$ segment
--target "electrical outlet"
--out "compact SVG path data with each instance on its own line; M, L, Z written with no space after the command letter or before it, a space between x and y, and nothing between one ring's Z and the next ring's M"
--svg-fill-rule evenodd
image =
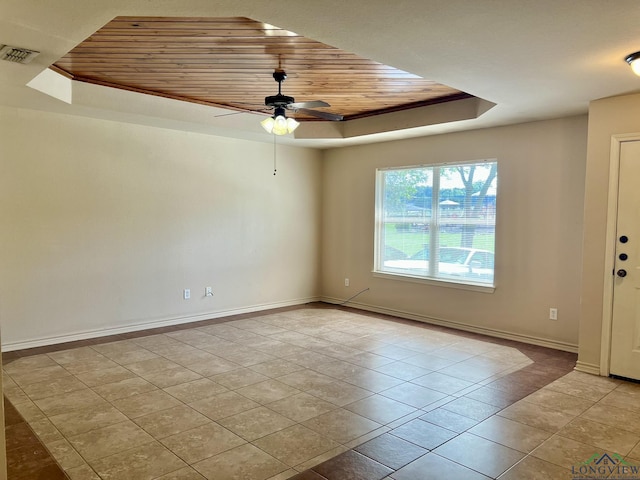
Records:
M350 283L349 278L345 278L344 281L344 285L345 287L349 287Z
M552 320L558 320L558 312L557 308L550 308L549 313L549 319Z
M190 289L184 289L183 292L183 296L184 300L186 300L190 299Z
M206 287L205 290L205 296L213 296L212 287Z

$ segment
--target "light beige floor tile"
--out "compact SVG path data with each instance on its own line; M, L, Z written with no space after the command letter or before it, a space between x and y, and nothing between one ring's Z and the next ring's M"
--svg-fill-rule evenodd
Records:
M454 364L439 370L441 373L449 375L468 381L476 383L493 376L508 367L508 365L501 364L497 365L487 365L477 364L474 358Z
M186 464L164 447L158 443L151 443L120 453L91 462L90 464L103 480L144 479L152 479L175 471L185 467Z
M585 444L559 435L554 435L533 451L531 455L535 457L557 465L561 467L569 469L574 465L580 462L584 462L591 458L594 453L604 453L602 452L597 452L597 448L592 445Z
M155 438L159 439L185 431L210 422L209 418L203 415L192 408L185 405L180 405L136 418L134 422L141 427Z
M636 463L640 463L640 443L638 443L632 450L628 455L628 457L633 459L636 460Z
M369 419L344 409L337 409L303 422L304 426L314 431L339 443L344 444L367 433L380 427L380 424Z
M142 378L136 376L133 378L128 378L110 383L100 385L93 387L93 390L108 401L112 402L116 400L128 397L157 390L157 387Z
M229 372L212 376L210 379L224 386L229 389L234 390L257 383L268 380L270 378L251 369L241 368Z
M584 399L552 390L548 389L541 389L524 398L523 401L540 405L544 407L576 416L582 413L592 406L594 402Z
M617 408L601 403L596 403L579 417L612 426L619 426L624 429L637 434L640 434L640 423L637 422L638 415L634 412Z
M65 364L64 367L68 372L76 376L81 374L104 369L113 368L121 365L105 357L99 360L96 359L92 360L88 360L78 363Z
M169 387L163 388L166 392L185 403L190 403L222 393L227 392L227 388L210 380L210 379L203 378L203 379L193 381Z
M389 432L392 429L386 426L382 426L363 435L355 438L344 444L345 447L351 449L363 444L379 436Z
M138 417L170 408L181 405L181 402L165 392L161 390L156 390L151 392L136 395L116 400L112 402L115 407L130 418L134 419Z
M296 422L301 422L338 408L337 406L314 396L305 393L301 393L267 404L267 407Z
M280 473L273 476L266 480L285 480L289 479L299 473L298 472L298 471L294 469L289 469L285 471Z
M552 390L584 399L595 402L599 401L611 391L615 385L600 386L593 384L588 384L577 381L573 381L569 379L561 378L547 385L544 389Z
M57 363L61 365L83 363L89 361L93 361L97 360L102 361L108 360L105 357L91 347L78 347L80 348L69 349L46 354Z
M558 432L559 435L606 450L606 451L627 455L640 440L640 435L626 430L624 425L612 426L579 417L573 420Z
M90 389L86 388L81 390L77 390L69 393L60 394L38 400L34 402L46 415L51 416L70 412L76 410L82 409L90 406L97 407L106 405L107 403L104 399Z
M341 454L350 449L345 446L341 445L314 457L307 460L295 466L294 469L298 472L303 472L316 466ZM312 480L321 480L315 478Z
M71 480L101 480L100 478L90 466L84 463L83 465L66 470L67 475L69 476Z
M249 367L250 369L268 377L273 378L279 377L304 369L302 366L290 362L284 359L278 358L278 359L260 363Z
M58 366L58 364L46 354L42 354L40 355L35 355L23 357L5 362L3 364L3 370L10 374L21 373L19 372L27 373L39 368L52 367Z
M72 376L66 376L58 378L30 384L23 387L24 394L25 392L33 401L57 395L60 395L74 391L86 389L87 387L84 383Z
M633 412L640 413L640 395L635 395L630 391L622 389L616 389L605 396L600 402L601 404L610 406L610 407L633 411Z
M154 350L155 349L167 348L175 346L183 346L183 343L164 334L157 334L143 337L135 338L130 341L146 349L159 353Z
M13 382L13 385L6 387L3 384L3 393L11 402L14 405L25 402L31 402L30 398L24 393L24 391ZM7 377L2 381L5 382L10 377Z
M68 441L64 439L45 444L48 450L62 468L66 470L83 465L85 463L83 459Z
M69 413L57 415L50 417L51 422L67 437L68 437L125 421L127 417L110 404L107 404L96 407L92 407L86 408Z
M573 381L577 381L592 385L601 386L605 386L612 385L615 387L621 384L623 382L616 379L594 375L582 372L575 370L573 370L562 378Z
M73 446L87 461L91 461L129 450L145 444L153 442L153 437L132 422L128 420L124 422L101 428L92 430L88 432L69 437L69 441Z
M125 365L160 357L156 354L143 348L133 343L131 349L125 349L106 352L101 352L108 358L121 365Z
M265 407L259 407L217 421L218 423L248 441L252 441L295 424L296 422Z
M340 360L336 360L312 367L315 371L333 378L334 379L345 380L351 377L357 373L367 371L367 369L355 364Z
M136 376L133 372L119 365L107 368L102 368L95 370L91 370L81 373L76 374L77 378L88 386L91 387L112 383L128 379L135 378Z
M379 393L390 388L401 385L405 381L368 369L362 369L365 371L358 372L349 378L343 379L348 383L355 385L375 393Z
M98 344L90 347L104 355L129 351L140 351L140 345L132 340L120 340L116 341Z
M221 349L216 349L214 353L229 361L241 366L246 367L272 360L278 358L273 356L248 347L241 346L237 346Z
M34 432L43 443L50 443L58 440L62 440L64 437L60 431L53 425L49 419L33 422L29 422L29 425Z
M572 478L569 470L531 456L528 456L511 468L503 475L498 478L501 480L568 480Z
M394 345L386 345L370 350L374 354L386 357L396 361L416 355L421 352Z
M452 395L473 385L475 385L471 382L454 377L437 372L433 372L426 375L416 378L410 380L411 382L421 386L447 394Z
M316 371L302 367L299 367L303 369L277 378L277 380L302 391L307 391L315 387L330 384L336 381L336 379L332 377Z
M492 416L469 430L469 433L474 434L503 445L525 453L529 453L550 437L553 433L498 416Z
M286 465L252 445L246 444L235 448L194 464L193 467L209 480L220 479L227 479L231 480L238 479L264 480L288 469Z
M202 328L192 329L187 329L166 333L167 336L185 343L189 343L189 344L193 341L197 342L202 340L205 336L206 338L208 334L205 330L206 327Z
M171 473L158 477L153 480L205 480L203 476L190 467L186 467Z
M638 395L640 394L640 384L633 382L624 381L618 380L621 383L608 385L611 390L615 389L619 392L624 392L633 394Z
M373 370L392 376L401 380L408 381L421 377L432 372L433 371L423 366L419 366L407 363L403 361L396 361L376 368Z
M373 395L373 393L369 391L353 385L341 381L337 381L330 384L320 385L315 386L306 392L338 406L343 406L349 404L366 397Z
M380 395L373 395L347 405L343 408L350 411L370 419L380 424L386 424L410 414L416 411L417 409L408 405Z
M239 364L235 363L214 355L209 358L185 365L189 369L203 376L207 377L222 373L228 372L241 367Z
M260 406L259 404L235 392L229 391L188 404L201 413L213 420L218 420Z
M554 433L559 430L572 420L575 416L570 414L550 409L540 405L523 401L521 400L499 412L498 415L527 425Z
M190 464L197 462L246 443L246 441L225 428L213 422L180 433L160 440L164 445L185 461Z
M203 350L183 344L181 348L176 347L169 350L165 349L160 349L155 352L182 366L195 365L211 360L214 355ZM187 351L186 348L192 349Z
M336 360L332 357L330 357L317 352L311 351L305 349L303 352L298 353L284 357L284 359L293 363L297 364L306 368L313 368L326 363L333 362Z
M482 438L468 433L462 433L462 434L445 443L433 451L435 453L446 458L492 478L496 478L526 456L522 453L517 451Z
M153 358L137 362L126 364L126 368L140 376L151 373L178 367L179 365L161 356L158 356Z
M411 383L407 382L379 393L383 396L406 404L416 408L422 408L447 396L446 394Z
M335 448L339 447L338 443L311 430L301 425L295 425L288 428L264 437L253 442L257 447L273 456L282 462L292 467L304 462Z
M184 367L178 366L168 369L139 375L154 385L160 388L164 388L197 380L202 378L202 376Z
M44 381L50 381L57 378L66 377L70 377L72 373L70 373L62 367L56 364L56 365L26 370L28 369L17 370L9 374L13 381L21 387L23 388L27 385Z
M238 389L237 392L246 397L256 402L263 404L269 403L300 393L300 390L274 379L271 379Z

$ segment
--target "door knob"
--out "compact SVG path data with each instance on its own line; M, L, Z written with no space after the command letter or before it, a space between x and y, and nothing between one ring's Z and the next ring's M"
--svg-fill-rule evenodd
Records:
M617 276L621 277L622 278L626 276L627 274L626 270L622 269L621 269L616 272Z

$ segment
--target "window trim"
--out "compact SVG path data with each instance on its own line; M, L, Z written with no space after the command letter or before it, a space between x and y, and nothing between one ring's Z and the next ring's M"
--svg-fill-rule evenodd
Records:
M470 280L459 280L448 278L441 278L434 276L425 276L389 271L381 269L383 259L380 255L384 248L383 241L384 237L381 233L384 223L385 182L381 180L384 172L427 168L439 172L441 167L454 166L459 166L488 163L495 163L498 167L498 159L492 158L456 162L448 162L397 167L393 166L376 168L375 176L374 263L372 273L374 277L452 288L487 293L494 293L496 288L496 272L494 263L494 275L491 283L477 282ZM439 213L439 204L437 200L440 190L440 175L434 175L432 182L432 207L431 218L437 217ZM431 251L430 258L435 258L433 250L438 248L434 242L429 242ZM494 223L494 234L495 236L497 223ZM430 274L434 272L430 264L429 268ZM494 237L494 249L498 238ZM496 192L496 203L498 196Z

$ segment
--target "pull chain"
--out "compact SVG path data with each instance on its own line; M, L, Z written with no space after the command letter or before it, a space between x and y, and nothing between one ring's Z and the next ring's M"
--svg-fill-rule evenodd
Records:
M273 150L274 168L273 174L275 177L277 170L276 165L277 167L276 160L276 136L277 135L273 134L273 141L274 139L273 145L274 149Z

